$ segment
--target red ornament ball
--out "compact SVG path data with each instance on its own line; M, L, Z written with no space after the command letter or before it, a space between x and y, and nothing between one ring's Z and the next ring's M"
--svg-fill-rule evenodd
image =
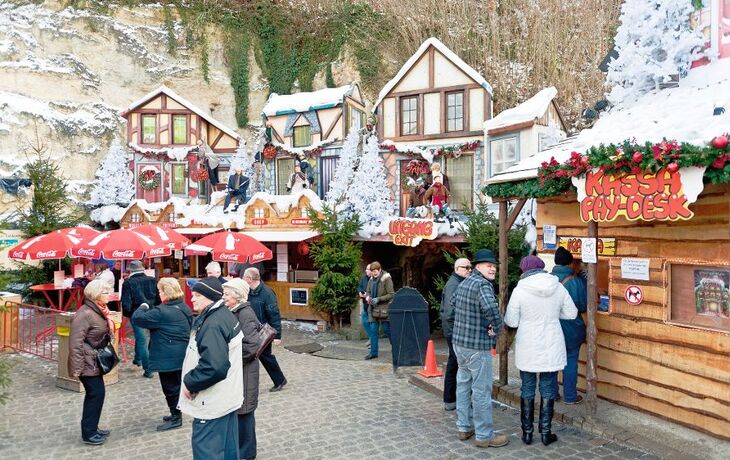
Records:
M632 156L632 160L636 163L640 163L643 159L643 155L641 152L635 151Z
M679 165L675 162L671 162L673 163L669 163L666 168L668 172L672 173L676 173L679 169Z
M300 242L297 246L297 251L301 256L305 256L309 254L310 250L309 244L305 242Z
M725 149L728 145L729 141L728 136L727 134L723 135L714 137L711 142L712 147L716 148L717 149Z

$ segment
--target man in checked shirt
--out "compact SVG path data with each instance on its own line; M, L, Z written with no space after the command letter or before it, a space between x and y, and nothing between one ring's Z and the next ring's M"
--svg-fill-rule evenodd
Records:
M492 283L496 276L498 262L493 252L487 249L481 249L476 252L472 265L474 269L471 273L458 287L451 300L452 308L450 315L453 320L452 342L459 368L457 375L457 420L458 436L460 440L466 440L475 435L475 446L480 447L501 447L509 443L506 435L494 433L491 398L493 378L491 349L496 347L497 334L502 330L503 319L500 314Z

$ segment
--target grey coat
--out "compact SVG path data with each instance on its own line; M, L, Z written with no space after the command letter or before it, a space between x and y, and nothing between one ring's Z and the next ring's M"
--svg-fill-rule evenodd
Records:
M450 340L453 332L453 318L449 322L450 313L453 307L451 305L450 301L459 285L465 278L453 272L444 287L442 294L441 311L441 317L443 334L445 338Z
M244 399L243 404L237 411L238 414L247 414L252 412L257 408L258 402L259 370L259 361L255 356L257 349L257 340L258 336L257 329L260 324L252 308L250 303L246 302L236 306L232 311L240 323L243 334L242 349L243 372L244 388Z

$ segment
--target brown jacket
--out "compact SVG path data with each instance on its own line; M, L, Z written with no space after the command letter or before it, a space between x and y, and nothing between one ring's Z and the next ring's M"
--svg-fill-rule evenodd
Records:
M71 323L69 342L68 373L72 376L96 376L101 375L93 347L99 346L105 334L109 333L108 323L101 313L98 307L90 300L86 299L74 316Z
M243 404L237 411L238 414L247 414L252 412L257 408L258 402L259 376L259 361L255 355L258 348L258 335L257 331L259 323L255 313L251 307L250 303L246 302L236 306L232 311L238 320L243 333L242 346L243 375L244 385L244 399Z
M391 276L388 272L381 271L379 278L370 278L367 285L367 295L369 295L373 298L377 299L377 305L388 309L394 297L394 288ZM376 290L377 295L373 296L373 282L377 283ZM373 305L370 305L368 309L369 316L372 320L372 311Z

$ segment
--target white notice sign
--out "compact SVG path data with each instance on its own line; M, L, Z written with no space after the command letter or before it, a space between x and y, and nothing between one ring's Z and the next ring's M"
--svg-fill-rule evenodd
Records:
M582 252L582 261L586 263L597 263L597 242L596 238L582 238L582 244L581 242Z
M556 249L557 245L556 230L556 225L551 225L545 224L547 225L543 225L543 243L544 249Z
M627 279L634 279L647 281L650 279L649 274L650 259L638 258L621 258L621 277Z

